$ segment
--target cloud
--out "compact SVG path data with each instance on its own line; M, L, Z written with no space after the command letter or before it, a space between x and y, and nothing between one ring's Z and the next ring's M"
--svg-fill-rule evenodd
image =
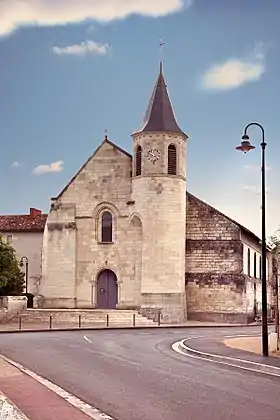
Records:
M265 56L263 44L258 43L252 53L246 58L241 59L235 58L231 58L219 64L212 66L209 70L205 72L202 78L202 88L209 90L227 90L237 88L247 83L259 81L266 69L265 62Z
M54 46L52 49L53 53L59 55L71 55L84 56L90 54L106 55L109 51L109 45L107 44L101 44L94 41L87 40L79 44L76 44L63 47Z
M260 171L261 170L261 166L257 165L250 165L246 164L248 165L244 165L244 169L252 171L256 170ZM274 169L271 166L267 165L266 166L266 171L270 171Z
M242 188L242 190L246 192L250 192L254 194L255 195L260 195L261 193L261 188L259 186L251 185L244 185ZM267 187L266 191L266 195L267 194L269 190Z
M20 166L20 163L17 161L15 161L10 165L14 168L16 168Z
M63 166L64 162L62 161L58 161L48 164L39 165L33 169L33 174L38 175L49 173L55 173L60 172L63 170Z
M10 34L20 27L33 26L50 26L70 24L82 22L86 20L93 20L101 22L110 22L116 19L122 19L134 14L153 17L159 17L174 13L192 5L193 0L113 0L80 0L79 2L75 0L2 0L0 3L0 35L5 36Z

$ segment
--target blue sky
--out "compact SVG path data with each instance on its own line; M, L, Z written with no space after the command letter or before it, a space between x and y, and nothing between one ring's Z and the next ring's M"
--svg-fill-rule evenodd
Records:
M280 171L278 163L280 149L278 120L280 88L279 20L280 0L119 0L81 0L77 3L71 0L1 0L0 5L0 139L1 143L0 166L0 214L28 212L29 207L36 207L48 212L50 197L56 196L68 181L101 142L107 128L111 140L131 152L132 146L130 134L140 126L158 71L160 37L166 42L163 53L165 77L180 127L189 135L187 162L188 188L193 194L215 206L260 235L260 146L245 156L235 150L246 124L256 120L265 126L268 144L267 167L268 234L273 232L280 222L279 212L280 202L278 190ZM254 144L258 147L261 133L253 127L249 133Z

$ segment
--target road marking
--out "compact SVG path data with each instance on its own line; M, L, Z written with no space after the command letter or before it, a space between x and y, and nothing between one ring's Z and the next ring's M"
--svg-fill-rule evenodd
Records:
M190 339L197 339L204 338L204 336L196 336L189 338Z
M84 336L84 338L88 343L92 344L92 341L86 336Z
M62 388L43 377L28 369L24 367L20 364L6 357L7 356L0 355L2 359L14 366L24 373L28 375L52 391L72 405L84 413L88 415L91 419L96 420L115 420L114 418L100 411L72 394L71 394Z
M230 357L210 354L211 353L206 353L191 349L184 344L184 341L193 339L192 338L188 338L174 343L173 342L172 349L176 352L187 357L202 360L206 362L210 362L229 366L244 370L276 377L280 378L280 368L273 366L259 363ZM262 367L269 368L275 371L275 373L270 372L266 372L249 367L239 366L233 363L235 361L245 363L249 364L249 365ZM229 362L215 360L208 358L209 356L229 360ZM196 353L195 355L191 354L187 354L179 348L182 347L189 351ZM208 356L207 358L200 356L202 355Z

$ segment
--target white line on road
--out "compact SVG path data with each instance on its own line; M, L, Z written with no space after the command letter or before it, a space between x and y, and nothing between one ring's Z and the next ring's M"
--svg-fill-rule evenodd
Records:
M181 341L176 342L172 345L172 349L179 354L183 355L186 357L202 360L206 362L210 362L229 366L244 370L253 372L257 373L261 373L269 376L280 377L280 368L273 366L245 360L225 356L215 355L208 353L201 352L193 349L190 349L193 352L196 353L195 355L186 353L181 350L180 347L186 348L186 350L190 350L189 349L183 342L187 340L191 340L191 338L188 338ZM268 367L272 369L275 373L258 370L252 367L248 367L240 366L233 362L244 362L251 366L262 367ZM229 362L215 360L208 358L203 357L202 355L211 356L223 359L227 359Z
M85 341L86 341L91 344L92 344L92 341L86 336L84 336Z
M62 388L53 383L46 379L38 375L34 372L24 367L20 364L6 357L7 356L0 355L2 359L14 366L24 373L28 375L52 391L72 405L84 413L88 415L91 419L96 420L116 420L108 415L102 412L75 396L66 391Z
M188 338L187 339L187 340L198 339L204 338L204 336L196 336Z

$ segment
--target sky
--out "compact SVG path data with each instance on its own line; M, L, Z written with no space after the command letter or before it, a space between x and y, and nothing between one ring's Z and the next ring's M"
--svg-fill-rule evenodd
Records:
M267 144L267 234L271 235L280 224L279 164L280 146L278 135L280 84L279 24L280 0L78 0L0 0L0 214L28 213L30 206L48 212L51 198L57 195L102 141L106 130L111 141L130 152L132 148L131 133L140 127L159 69L159 59L163 60L165 78L179 125L189 136L187 154L187 187L190 192L217 208L259 235L261 231L261 147L261 131L255 126L247 132L256 148L246 155L236 150L246 125L251 122L258 122L264 126ZM161 38L165 43L163 50L159 46Z

